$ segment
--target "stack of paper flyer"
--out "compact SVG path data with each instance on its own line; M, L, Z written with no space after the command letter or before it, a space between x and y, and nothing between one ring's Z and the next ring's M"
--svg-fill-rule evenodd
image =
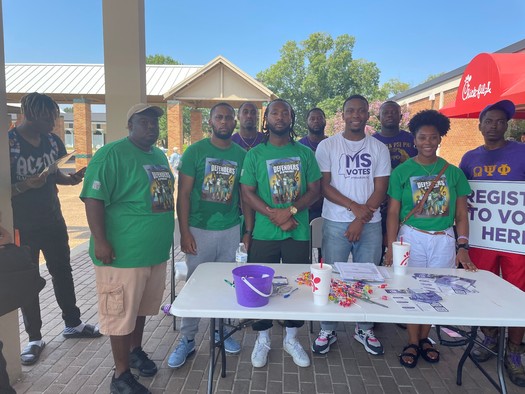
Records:
M375 264L371 263L357 263L339 262L334 263L335 267L340 274L342 279L345 280L357 281L382 282L385 280L384 276L381 274L378 268Z

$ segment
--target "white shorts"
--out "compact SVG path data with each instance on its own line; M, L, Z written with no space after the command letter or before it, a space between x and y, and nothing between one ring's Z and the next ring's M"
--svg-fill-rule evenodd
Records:
M444 268L455 268L456 264L455 260L456 256L455 239L452 227L445 230L445 234L439 234L435 235L422 232L414 228L404 224L400 229L398 235L398 240L403 236L403 242L407 242L411 245L410 252L410 258L408 264L409 267Z

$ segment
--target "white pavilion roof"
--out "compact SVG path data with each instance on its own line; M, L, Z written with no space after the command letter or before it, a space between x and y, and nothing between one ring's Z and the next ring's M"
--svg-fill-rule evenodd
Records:
M6 80L6 90L9 102L17 102L25 94L38 91L51 95L60 103L72 102L73 99L81 97L90 99L95 103L104 101L105 90L104 69L104 64L6 64L5 68ZM149 102L162 102L165 93L202 68L200 65L146 65L146 89Z

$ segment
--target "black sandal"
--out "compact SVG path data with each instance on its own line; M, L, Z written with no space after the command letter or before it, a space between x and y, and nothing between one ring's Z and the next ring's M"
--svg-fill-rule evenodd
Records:
M408 368L415 368L417 364L419 357L420 353L420 349L417 345L413 344L410 344L404 347L402 352L399 356L399 360L401 365ZM415 354L405 351L409 349L413 349L417 352ZM411 359L411 362L408 362L403 359L403 357L407 357Z
M419 341L419 347L420 353L424 360L430 363L436 363L440 361L440 353L433 345L428 338L424 338ZM429 357L429 353L433 353L437 355L437 357L433 358ZM424 345L429 345L429 347L424 348Z
M99 332L99 331L98 327L90 324L85 324L83 330L81 331L77 331L74 329L66 327L63 332L63 337L68 338L97 338L103 335Z
M41 346L35 345L27 345L23 350L20 356L22 366L23 365L32 365L36 363L39 359L42 352L46 345L44 341L41 341Z

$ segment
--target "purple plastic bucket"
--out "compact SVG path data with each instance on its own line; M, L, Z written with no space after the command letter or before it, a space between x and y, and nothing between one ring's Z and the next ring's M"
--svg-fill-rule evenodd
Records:
M260 307L268 304L269 298L271 296L273 289L272 283L275 271L272 268L260 265L243 265L232 270L233 278L235 286L237 301L241 306L250 307Z

